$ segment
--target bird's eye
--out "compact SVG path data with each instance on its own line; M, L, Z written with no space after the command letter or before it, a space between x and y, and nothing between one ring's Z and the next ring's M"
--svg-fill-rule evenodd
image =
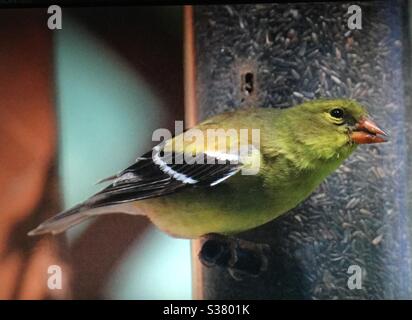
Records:
M330 115L335 118L339 119L343 118L344 114L344 111L340 108L335 108L330 111Z

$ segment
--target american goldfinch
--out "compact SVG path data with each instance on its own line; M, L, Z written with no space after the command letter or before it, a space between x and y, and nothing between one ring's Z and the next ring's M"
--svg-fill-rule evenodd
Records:
M368 118L365 109L355 101L343 99L328 100L314 100L286 109L262 108L249 108L223 113L210 118L191 129L156 146L130 166L116 175L109 178L111 184L82 203L47 220L28 234L37 235L48 233L57 234L91 217L111 213L122 213L147 216L157 227L172 236L183 238L196 238L210 234L232 235L265 224L293 208L310 195L318 185L344 161L359 144L378 143L386 141L382 136L384 132ZM208 133L215 130L225 133L232 131L240 136L225 135L223 139L209 138ZM243 129L246 139L239 139Z

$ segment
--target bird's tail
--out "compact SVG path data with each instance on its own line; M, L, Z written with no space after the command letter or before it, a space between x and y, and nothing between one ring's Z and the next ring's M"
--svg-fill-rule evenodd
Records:
M76 206L60 213L55 216L48 219L42 223L36 228L32 230L28 233L29 236L33 236L38 235L49 233L56 234L60 233L71 227L76 225L90 218L91 214L86 214L88 210L84 205L80 204Z
M68 229L94 216L98 215L114 213L137 214L141 214L131 205L125 204L96 207L92 208L86 203L82 203L60 213L55 216L50 218L39 225L39 226L28 233L29 236L33 236L45 234L47 233L56 234L63 232Z

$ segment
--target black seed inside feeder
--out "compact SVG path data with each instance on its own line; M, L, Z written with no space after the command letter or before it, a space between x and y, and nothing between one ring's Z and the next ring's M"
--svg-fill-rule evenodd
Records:
M193 33L195 81L194 91L199 120L224 111L247 106L286 108L310 99L325 97L353 98L365 105L374 117L389 132L390 140L387 144L362 146L305 201L296 208L273 222L238 236L245 241L270 244L267 269L256 276L237 280L223 267L208 267L200 264L197 251L194 256L196 297L210 299L256 298L271 299L387 299L412 298L411 250L411 184L412 110L409 97L409 9L407 1L375 2L285 3L277 4L193 6ZM362 9L362 29L352 31L348 26L348 7L355 4ZM212 255L220 254L221 264L225 265L225 247L210 243L203 250ZM350 284L353 267L361 269L361 288L354 288Z

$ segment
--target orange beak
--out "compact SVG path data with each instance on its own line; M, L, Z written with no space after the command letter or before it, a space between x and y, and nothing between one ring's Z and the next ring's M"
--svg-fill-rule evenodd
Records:
M363 116L356 125L355 130L351 133L351 137L352 141L358 144L365 144L380 143L388 141L379 135L387 136L387 134L381 129L371 120Z

